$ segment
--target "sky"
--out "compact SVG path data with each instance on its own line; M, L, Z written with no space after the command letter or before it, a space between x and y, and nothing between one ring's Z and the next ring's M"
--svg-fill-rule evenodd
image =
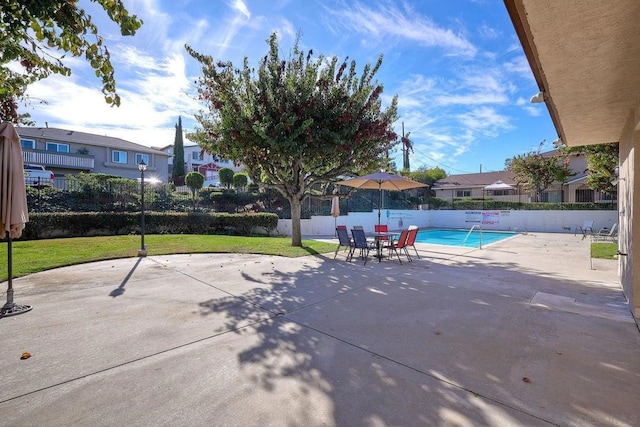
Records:
M544 104L533 104L528 100L539 91L502 0L409 0L405 1L341 0L123 0L127 9L145 22L134 37L121 37L116 27L93 2L80 0L78 5L91 14L107 44L116 73L117 90L122 100L121 107L109 107L102 96L100 82L82 58L64 58L73 71L71 76L52 76L29 87L28 92L32 102L24 109L40 127L49 126L110 136L157 148L173 144L178 117L182 118L183 131L188 132L198 127L194 116L203 107L196 99L196 82L201 74L200 64L185 51L185 44L206 55L241 66L245 57L253 67L268 51L267 39L273 32L277 33L282 56L287 57L298 35L302 50L356 62L359 75L367 63L374 64L381 53L385 57L376 78L384 87L383 102L387 106L394 95L398 96L398 120L394 125L395 132L402 135L402 125L415 145L410 160L411 169L440 167L450 175L503 170L506 159L535 150L546 140L543 151L551 150L557 134ZM402 167L402 155L399 148L395 154L398 167Z

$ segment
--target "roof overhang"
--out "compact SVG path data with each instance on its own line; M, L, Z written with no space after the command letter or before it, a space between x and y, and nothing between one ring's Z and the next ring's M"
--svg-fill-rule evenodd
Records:
M635 109L640 106L640 26L638 19L640 15L640 0L618 0L612 1L590 0L504 0L507 9L548 109L559 136L567 146L589 145L619 141L626 122Z

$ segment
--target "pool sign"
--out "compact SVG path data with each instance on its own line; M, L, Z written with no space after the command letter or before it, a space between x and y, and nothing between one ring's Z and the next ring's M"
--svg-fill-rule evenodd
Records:
M465 214L465 223L480 224L482 219L482 211L466 211Z
M482 225L495 225L499 224L500 212L498 211L483 211L482 214Z
M465 211L465 223L487 225L497 225L500 221L499 222L501 211Z

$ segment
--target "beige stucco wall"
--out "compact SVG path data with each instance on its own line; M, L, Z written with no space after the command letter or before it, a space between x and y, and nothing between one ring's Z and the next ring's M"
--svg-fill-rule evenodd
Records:
M635 150L637 144L640 140L640 108L637 108L629 117L619 143L619 153L620 159L618 191L620 221L619 246L619 251L627 256L619 256L621 284L630 304L637 322L640 318L640 259L634 255L633 247L640 247L640 222L634 219L634 212L640 212L640 196L636 197L637 187L633 184L640 179L640 168L634 168L637 161Z

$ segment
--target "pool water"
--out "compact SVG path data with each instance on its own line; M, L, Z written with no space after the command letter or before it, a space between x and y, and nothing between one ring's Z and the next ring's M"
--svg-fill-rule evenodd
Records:
M417 243L423 243L467 247L480 247L480 240L485 245L506 239L517 235L518 233L513 232L478 230L473 230L470 234L468 230L444 229L434 229L432 230L423 230L419 231L416 240Z

